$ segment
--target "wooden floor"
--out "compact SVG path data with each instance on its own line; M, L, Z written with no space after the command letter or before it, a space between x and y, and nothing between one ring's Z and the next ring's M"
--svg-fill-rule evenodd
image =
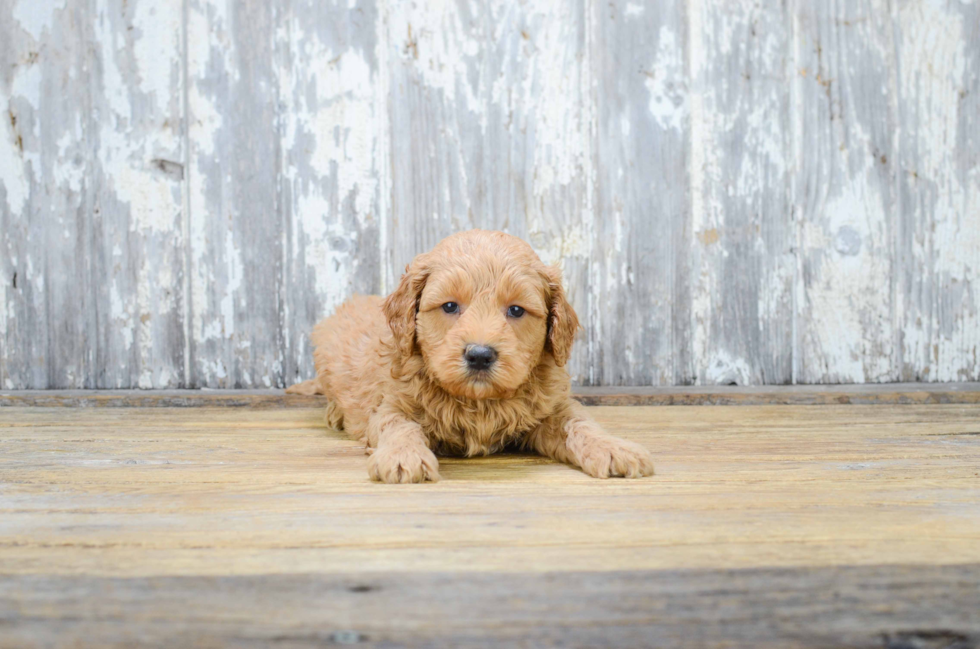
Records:
M658 475L639 481L599 481L541 458L516 454L470 460L442 459L439 484L392 486L368 482L362 447L325 428L318 408L144 408L0 407L0 647L241 646L636 647L650 646L963 648L980 646L980 403L925 405L595 407L591 412L611 430L652 449Z

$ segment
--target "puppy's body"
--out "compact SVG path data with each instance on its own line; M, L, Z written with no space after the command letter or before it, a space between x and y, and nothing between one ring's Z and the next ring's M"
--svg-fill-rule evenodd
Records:
M525 384L510 399L478 400L453 396L435 384L423 367L411 377L392 377L393 336L382 310L383 298L376 296L355 296L338 308L334 315L320 322L313 331L315 365L317 369L316 391L331 398L331 424L343 428L351 437L373 448L375 441L368 436L370 417L378 412L386 395L414 415L413 419L422 427L433 449L441 454L471 456L491 454L518 440L522 433L533 429L568 395L569 385L566 373L551 362L537 367L536 376Z
M326 420L373 450L368 469L373 478L388 482L413 482L438 479L438 463L433 453L470 456L490 454L514 444L580 467L591 475L637 477L653 473L649 453L638 445L606 435L570 397L570 381L564 368L579 321L564 296L557 269L544 266L526 243L503 233L472 231L450 237L411 264L397 289L387 298L354 296L313 330L317 378L290 391L323 393L331 399ZM473 357L474 349L486 350L486 359Z

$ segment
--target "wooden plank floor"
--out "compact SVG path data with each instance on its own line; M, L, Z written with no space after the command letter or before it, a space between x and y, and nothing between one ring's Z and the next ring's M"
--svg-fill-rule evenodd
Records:
M442 459L439 484L393 486L368 482L363 448L323 426L319 408L0 408L0 647L103 646L498 646L759 646L980 647L980 404L954 405L634 407L596 407L592 413L611 430L652 449L658 473L651 479L598 481L541 458L514 454L474 460Z

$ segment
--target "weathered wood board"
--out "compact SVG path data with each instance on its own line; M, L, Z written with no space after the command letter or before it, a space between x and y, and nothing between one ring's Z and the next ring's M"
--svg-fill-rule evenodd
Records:
M11 2L0 3L0 106L0 273L0 385L7 387L176 387L182 383L184 352L182 296L183 241L181 222L185 186L182 162L186 144L182 95L182 16L179 5L167 1Z
M187 13L187 83L188 193L186 220L188 255L186 271L188 350L187 384L221 387L258 386L270 387L282 384L284 230L278 208L281 147L279 139L278 70L275 54L276 14L272 3L225 0L190 0Z
M594 308L587 323L594 368L594 385L668 385L693 383L691 319L690 254L690 86L685 58L689 45L684 3L670 3L662 7L626 2L593 3L595 38L593 60L597 107L596 184L596 231L592 253Z
M901 218L896 255L897 311L901 317L895 326L900 328L901 380L953 380L980 372L980 303L977 274L980 267L980 4L964 2L951 3L901 2L897 14L898 85L901 100L898 107L900 165L897 176Z
M139 647L260 647L315 648L351 645L359 647L472 649L511 646L546 648L632 648L701 647L711 649L753 649L764 647L883 649L976 649L980 640L976 611L980 608L980 564L948 566L884 566L840 568L524 573L427 573L250 575L229 577L134 577L22 576L0 577L0 611L19 611L4 618L6 633L0 640L3 649L29 649L69 644L77 648Z
M594 480L575 470L528 454L441 460L442 482L422 485L380 485L366 479L364 448L324 426L319 408L0 408L0 647L87 646L329 646L350 641L369 646L616 646L976 647L980 636L980 478L980 403L957 405L864 406L608 407L591 410L606 427L653 450L658 474L640 481Z
M793 17L796 50L794 77L794 149L797 174L794 184L794 212L798 219L801 264L797 372L802 382L897 381L900 367L897 344L901 313L896 311L896 283L902 270L895 262L895 246L903 216L896 195L897 184L896 135L898 131L895 47L893 21L870 18L877 15L889 16L889 3L883 0L864 2L826 3L800 3Z
M411 258L451 232L472 227L504 229L529 240L548 262L560 263L584 328L569 368L577 384L605 386L980 381L980 4L910 0L674 0L655 4L627 0L410 2L406 0L0 0L0 388L268 388L285 386L312 374L308 334L314 323L352 293L387 292Z
M441 458L440 483L408 486L374 484L367 478L364 447L324 427L322 409L150 408L5 408L0 411L0 511L0 574L80 574L114 576L255 574L260 572L433 571L548 571L783 567L900 564L945 565L980 562L979 404L862 406L606 407L591 411L608 429L652 449L658 476L637 481L591 479L577 470L531 455L499 455L478 459Z

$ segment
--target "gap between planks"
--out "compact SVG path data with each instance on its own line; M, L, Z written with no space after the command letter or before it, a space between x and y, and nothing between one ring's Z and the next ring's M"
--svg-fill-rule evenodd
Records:
M573 387L573 397L588 406L734 405L861 405L980 404L980 382L968 383L917 383L785 386L683 386L658 388L648 387ZM0 391L0 407L234 407L257 408L305 408L322 406L326 400L323 396L288 395L281 390L20 390L16 391Z

